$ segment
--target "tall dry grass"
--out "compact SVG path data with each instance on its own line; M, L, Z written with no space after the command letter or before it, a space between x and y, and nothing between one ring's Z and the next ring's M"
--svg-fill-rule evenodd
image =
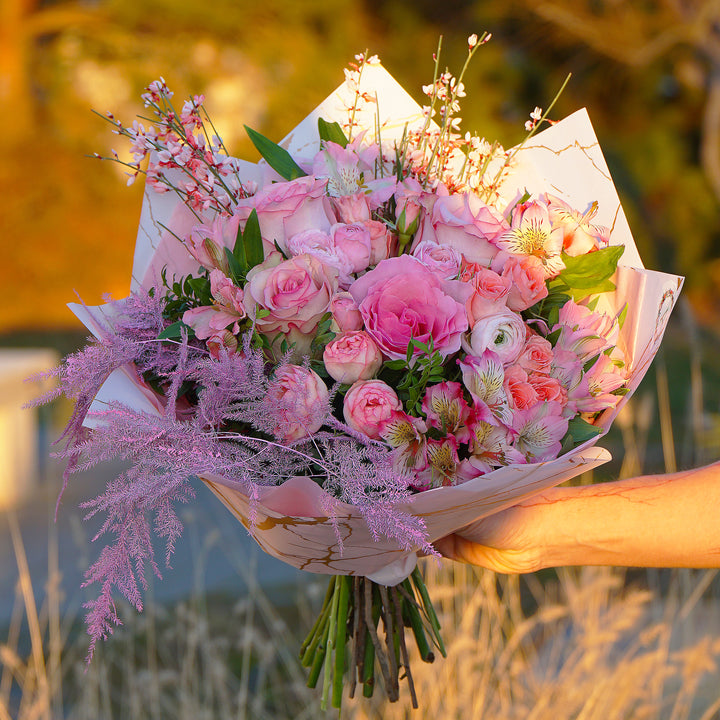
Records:
M443 625L448 657L427 665L415 658L413 672L421 709L413 712L406 689L399 703L387 704L379 691L373 699L347 701L342 714L349 720L479 718L486 720L711 720L720 718L720 603L716 571L626 571L606 568L568 569L527 576L500 576L473 568L424 560L425 574ZM9 521L18 570L16 607L0 651L0 720L140 720L264 719L337 717L337 713L319 711L319 693L305 688L305 674L295 654L320 602L325 583L322 578L296 586L281 607L270 600L252 561L238 555L233 562L249 590L242 597L230 599L205 594L202 559L217 549L217 537L210 531L195 552L196 591L173 608L152 601L152 586L144 615L122 612L128 624L99 649L89 668L84 661L87 645L77 608L62 616L56 540L50 531L48 578L43 605L36 605L20 529L11 514ZM670 410L677 383L669 382L662 356L656 366L657 392L638 395L616 423L626 448L618 472L622 477L642 473L658 449L666 470L718 457L720 413L708 409L702 371L703 350L691 325L690 378L685 393L687 419Z

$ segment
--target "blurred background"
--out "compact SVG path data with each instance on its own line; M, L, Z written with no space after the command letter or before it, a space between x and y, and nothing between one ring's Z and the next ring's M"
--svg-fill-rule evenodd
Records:
M468 34L489 30L493 40L478 52L468 72L462 125L508 147L523 139L523 124L534 106L546 107L569 72L573 77L553 112L555 119L587 106L646 267L686 276L685 288L656 364L604 443L616 458L592 480L688 467L720 458L720 56L720 2L713 0L504 0L361 0L351 3L328 0L216 0L210 4L183 0L0 0L0 234L2 241L0 329L0 719L14 717L319 717L317 696L304 688L292 655L324 589L315 580L256 553L243 530L199 487L197 500L184 516L188 528L168 577L152 588L145 616L122 613L129 625L97 657L86 676L83 670L82 571L95 557L77 504L99 492L118 468L102 468L74 480L55 523L52 516L63 469L48 454L70 409L61 403L39 410L20 410L42 387L21 382L83 344L86 333L64 305L79 296L90 305L127 295L143 186L127 187L121 168L86 156L128 150L92 110L111 111L126 123L142 111L140 92L161 74L178 97L203 92L208 110L232 154L255 160L243 123L279 140L343 80L342 68L361 50L380 55L386 67L420 103L420 86L430 81L438 36L443 35L443 63L457 72L464 59ZM714 573L587 571L550 572L521 579L429 566L445 616L451 658L418 677L429 717L616 717L720 718L720 587ZM397 707L349 708L352 717L405 717L407 702ZM473 690L453 684L457 676L471 678ZM444 709L437 705L438 672L442 680Z

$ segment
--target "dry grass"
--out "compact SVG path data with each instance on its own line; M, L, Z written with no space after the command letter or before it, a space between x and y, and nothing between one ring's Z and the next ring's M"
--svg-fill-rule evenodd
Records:
M441 618L448 656L428 666L416 658L413 668L421 709L412 712L407 690L394 706L383 702L379 692L374 699L347 701L342 715L349 720L449 719L517 720L720 720L720 602L715 571L651 571L629 575L617 569L590 568L519 577L498 575L468 567L425 561L427 581ZM56 539L50 533L50 564L44 604L37 608L18 524L10 517L11 535L18 567L17 603L4 643L0 644L0 720L163 720L321 718L318 693L304 687L305 675L295 655L325 587L323 579L296 587L294 600L279 610L258 584L255 568L242 557L235 563L249 590L236 602L206 597L201 582L191 598L169 609L149 599L144 615L122 612L128 623L112 641L102 646L88 669L83 661L87 643L76 611L61 618ZM662 360L658 365L658 394L639 396L617 421L625 447L620 476L639 474L646 465L646 449L653 444L653 421L658 414L665 469L672 470L677 462L693 464L716 457L718 413L705 411L699 348L693 345L687 417L701 420L685 423L679 460L675 457L677 427L671 422L669 385ZM210 532L196 556L205 557L216 541Z

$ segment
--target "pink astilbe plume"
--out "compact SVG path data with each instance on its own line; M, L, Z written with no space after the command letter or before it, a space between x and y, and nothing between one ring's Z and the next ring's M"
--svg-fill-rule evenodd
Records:
M155 558L154 537L163 542L166 567L183 528L174 507L195 497L191 479L213 474L247 494L253 503L258 486L277 485L294 476L310 476L336 500L354 505L366 520L373 536L395 538L404 549L419 547L431 553L422 520L396 509L410 494L409 476L395 468L391 451L385 444L372 441L332 418L333 396L310 368L291 364L289 355L271 368L259 348L253 347L251 332L242 338L237 352L220 351L216 358L197 340L184 333L179 341L157 339L170 323L163 316L163 301L154 293L140 293L113 304L113 328L53 372L60 386L44 400L64 394L77 403L63 437L67 445L57 455L70 460L65 477L110 460L126 460L132 467L108 484L104 493L83 505L89 517L100 516L103 522L94 539L107 538L107 543L86 575L86 585L99 584L99 596L86 604L91 658L98 639L107 637L120 622L112 596L118 592L140 611L147 569L159 576L160 570ZM89 412L93 398L110 374L124 366L157 392L157 414L148 414L114 402L99 412ZM302 405L302 431L291 435L279 417L296 414ZM92 432L82 425L87 417L93 424ZM311 403L306 396L308 387L315 393Z

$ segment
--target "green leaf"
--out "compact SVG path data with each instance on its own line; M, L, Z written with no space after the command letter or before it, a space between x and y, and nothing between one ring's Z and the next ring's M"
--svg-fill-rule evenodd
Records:
M403 370L406 366L406 362L400 358L395 360L388 361L384 363L384 367L393 370Z
M240 285L244 276L247 271L247 264L241 264L241 262L245 260L243 253L242 260L239 260L236 255L227 248L224 248L230 272L231 278L235 284Z
M292 180L307 175L297 164L286 150L256 131L244 125L246 132L260 154L273 169L286 180Z
M248 268L251 268L263 262L264 258L264 250L259 222L256 210L253 209L248 218L242 236L244 251L247 261Z
M612 292L616 287L614 283L610 280L606 280L593 287L583 288L571 288L569 291L574 301L579 302L589 296L607 292Z
M339 123L335 122L330 123L322 118L318 118L318 127L319 135L321 140L333 142L345 148L348 143L348 141Z
M193 330L180 320L179 320L165 328L159 335L157 339L162 340L168 339L171 340L180 340L182 336L182 330L183 328L190 332Z
M602 433L602 430L589 423L580 417L576 417L569 421L568 426L568 433L572 438L574 444L579 445L592 438Z
M243 238L244 234L239 223L235 241L231 255L234 259L236 266L240 268L240 274L243 275L247 272L248 268L247 258ZM226 247L226 254L230 263L231 271L233 268L233 262L229 260L228 250Z
M624 246L612 246L590 253L578 256L562 255L566 268L557 276L572 289L586 289L585 295L589 294L587 290L600 286L611 277L616 270L618 261L624 251Z

